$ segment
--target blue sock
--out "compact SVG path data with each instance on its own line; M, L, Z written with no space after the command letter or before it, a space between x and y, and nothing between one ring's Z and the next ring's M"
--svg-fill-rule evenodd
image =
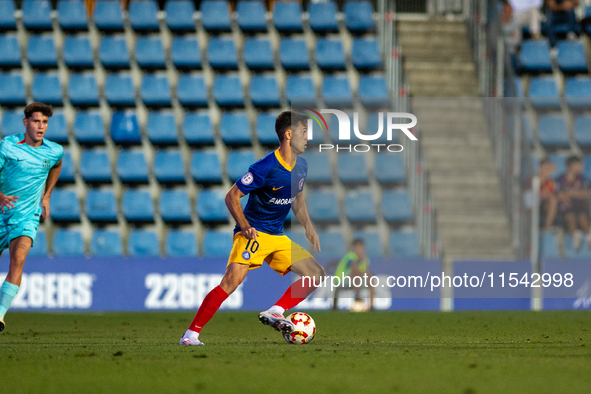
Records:
M0 316L5 317L6 313L9 308L12 301L16 295L18 291L19 287L6 281L5 280L3 284L0 288Z

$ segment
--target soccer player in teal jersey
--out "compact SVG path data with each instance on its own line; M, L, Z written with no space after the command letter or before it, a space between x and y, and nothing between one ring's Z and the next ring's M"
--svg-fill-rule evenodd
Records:
M25 108L23 123L25 127L25 133L5 137L0 143L0 207L2 212L0 216L0 256L5 249L9 249L10 263L8 275L0 288L0 332L5 328L4 317L20 286L25 259L35 239L40 219L45 220L49 215L49 203L51 194L60 174L64 147L43 138L48 125L48 118L53 115L53 107L40 103L32 103Z

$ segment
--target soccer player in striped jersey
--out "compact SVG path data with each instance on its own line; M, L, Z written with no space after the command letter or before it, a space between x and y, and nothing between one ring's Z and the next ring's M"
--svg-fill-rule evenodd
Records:
M298 155L303 154L307 146L307 124L308 116L290 111L284 111L277 117L275 127L280 143L279 148L262 159L250 166L249 170L231 189L226 196L226 205L237 223L234 232L233 245L224 276L219 286L215 287L205 298L189 328L180 340L180 345L204 345L199 339L199 334L204 325L211 319L225 299L241 284L249 270L258 268L265 262L281 276L292 272L315 279L306 283L301 279L293 283L279 300L269 309L259 314L259 321L285 333L293 331L293 324L282 315L285 311L296 306L316 289L311 283L319 283L324 276L324 270L305 249L291 241L283 232L284 223L291 207L295 216L306 230L306 236L316 250L320 251L319 238L310 221L302 193L307 171L307 162ZM249 200L243 212L241 207L240 198L249 193Z
M35 239L40 220L45 220L49 215L49 203L51 194L60 174L63 154L63 146L43 138L48 126L48 118L53 115L53 107L40 103L33 103L24 108L25 117L23 121L25 133L4 137L0 143L0 207L2 212L0 216L0 256L5 249L9 249L10 262L8 275L0 288L0 332L5 328L4 317L21 284L23 267L28 253Z

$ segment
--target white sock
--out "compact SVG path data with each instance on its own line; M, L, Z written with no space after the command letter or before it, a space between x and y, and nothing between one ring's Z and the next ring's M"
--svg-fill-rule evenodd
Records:
M183 337L188 338L194 339L198 339L199 335L200 334L192 330L189 329L188 328Z
M269 312L274 313L283 314L285 311L285 309L277 305L273 305L272 307L268 309Z

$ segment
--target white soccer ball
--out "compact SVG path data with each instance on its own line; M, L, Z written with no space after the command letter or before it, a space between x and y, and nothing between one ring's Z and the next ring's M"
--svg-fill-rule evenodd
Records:
M289 334L284 334L284 338L288 343L293 344L306 344L312 341L314 337L316 332L316 328L314 320L308 314L300 312L294 312L286 318L291 321L295 327L294 331Z

